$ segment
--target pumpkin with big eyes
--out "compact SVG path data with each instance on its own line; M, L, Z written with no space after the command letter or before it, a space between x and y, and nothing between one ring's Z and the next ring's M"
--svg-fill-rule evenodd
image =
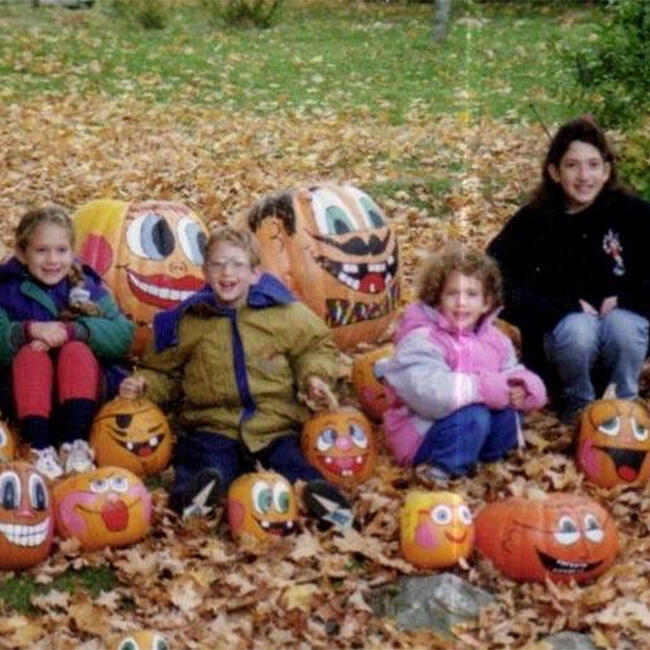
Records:
M604 399L593 402L585 408L581 417L576 458L577 465L585 474L590 481L600 486L609 488L619 485L645 485L650 478L650 415L647 408L638 402L619 399Z
M516 580L544 582L547 577L556 582L583 582L601 575L614 563L618 547L617 528L611 516L594 500L577 495L556 493L543 500L536 500L514 497L489 504L480 511L475 520L477 548L499 569L507 576Z
M152 506L150 494L140 479L133 473L123 468L115 467L104 467L88 472L72 476L62 480L54 488L54 504L59 535L64 538L74 537L79 540L83 549L89 551L97 550L106 546L122 547L138 541L146 535L150 527Z
M44 560L50 553L53 541L54 523L54 515L50 493L46 479L29 464L21 461L0 464L0 569L7 570L25 569L34 566Z
M245 535L264 541L275 539L289 535L296 530L298 513L296 497L292 485L282 476L274 472L263 471L244 474L235 479L228 490L227 511L229 527L234 538L238 539Z
M171 650L171 646L165 637L158 632L147 630L139 630L131 633L119 640L113 650Z
M158 473L167 467L171 458L172 450L172 433L165 415L153 402L144 398L135 400L117 397L105 404L95 416L90 434L90 444L95 452L96 461L99 466L111 465L125 468L140 476L146 476Z
M375 376L374 365L376 361L393 355L395 348L391 345L385 345L355 358L353 365L351 378L363 412L375 421L381 421L384 411L388 408L389 400L385 385Z

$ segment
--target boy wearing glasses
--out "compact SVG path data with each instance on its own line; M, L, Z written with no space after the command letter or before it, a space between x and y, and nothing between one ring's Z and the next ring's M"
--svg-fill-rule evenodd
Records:
M174 309L156 314L152 347L143 358L141 370L121 383L120 395L131 399L145 395L159 404L182 395L179 419L184 434L179 436L174 454L175 480L170 495L170 506L184 517L210 513L233 480L242 473L253 470L256 462L285 476L291 482L301 479L307 482L303 495L308 508L323 522L343 529L353 522L347 501L302 455L296 430L308 416L308 410L296 400L297 391L303 391L314 404L325 407L328 389L337 376L338 353L326 324L301 302L275 277L261 271L258 243L250 232L225 226L216 230L206 243L204 269L207 285Z

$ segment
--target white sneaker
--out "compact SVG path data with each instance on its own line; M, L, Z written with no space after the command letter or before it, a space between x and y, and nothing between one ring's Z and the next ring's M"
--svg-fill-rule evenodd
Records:
M60 460L54 447L50 446L43 449L32 449L30 455L32 461L36 470L50 480L54 480L62 476L64 472Z
M60 450L65 474L80 473L87 472L95 469L94 461L94 452L85 440L81 439L77 439L71 443L63 443Z

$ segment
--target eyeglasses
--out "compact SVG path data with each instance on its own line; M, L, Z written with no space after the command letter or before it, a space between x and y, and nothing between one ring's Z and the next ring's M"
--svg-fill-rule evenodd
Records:
M218 259L214 260L208 261L207 265L210 271L223 272L229 267L236 273L241 273L250 268L249 262L237 259Z

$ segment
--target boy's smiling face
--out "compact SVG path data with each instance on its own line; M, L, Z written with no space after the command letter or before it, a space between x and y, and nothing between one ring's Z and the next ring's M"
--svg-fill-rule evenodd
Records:
M230 307L237 307L246 303L250 286L259 280L261 273L260 268L251 266L250 257L246 250L230 243L221 241L212 246L206 255L204 271L207 281L215 293L219 301Z

